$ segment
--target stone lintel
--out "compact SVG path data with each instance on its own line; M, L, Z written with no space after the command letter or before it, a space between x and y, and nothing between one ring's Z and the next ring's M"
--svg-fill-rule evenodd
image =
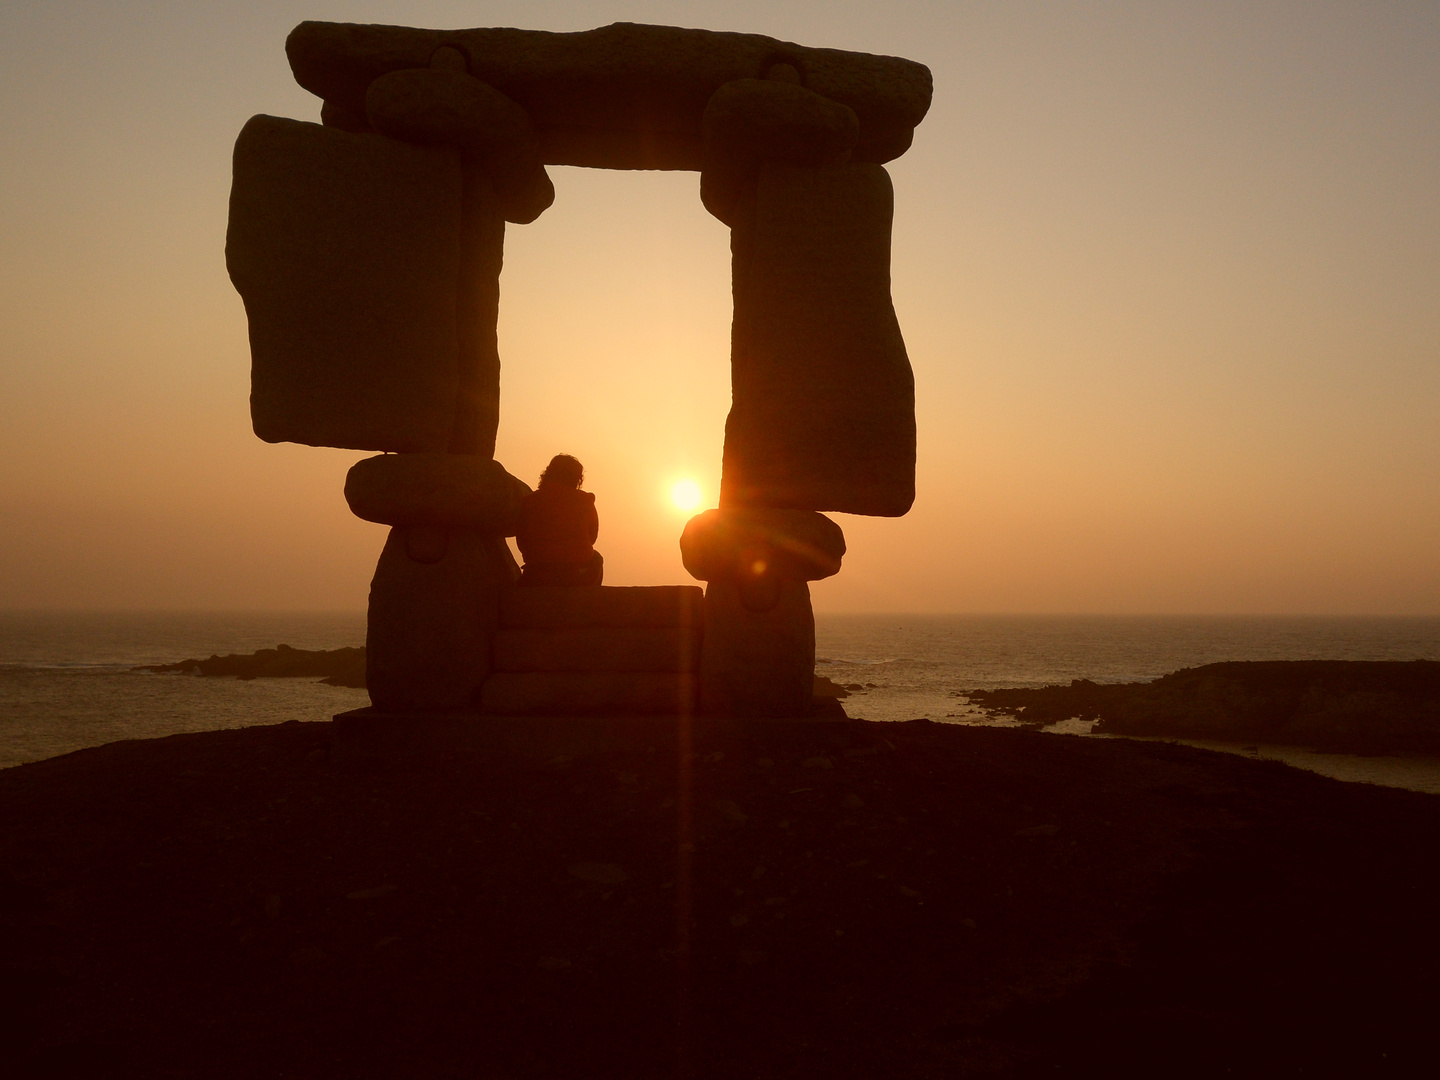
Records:
M449 45L468 56L469 73L501 91L528 111L538 130L543 163L609 168L697 170L701 168L701 116L710 97L723 85L738 79L763 78L776 63L792 66L807 89L853 109L861 123L853 161L884 163L904 153L931 103L931 74L924 65L901 58L803 46L760 35L626 23L570 33L502 28L448 30L308 21L297 26L287 41L287 52L296 81L343 115L365 116L365 92L374 79L398 69L428 67L434 50Z

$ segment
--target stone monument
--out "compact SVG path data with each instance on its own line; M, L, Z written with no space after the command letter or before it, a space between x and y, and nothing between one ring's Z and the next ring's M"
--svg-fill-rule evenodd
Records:
M285 44L295 80L323 100L320 124L256 115L236 140L226 258L250 324L253 429L261 439L381 452L351 468L344 495L358 517L392 526L370 589L366 680L378 711L704 711L740 716L806 716L811 708L815 640L808 582L837 573L846 547L841 529L822 512L902 516L914 501L915 434L913 377L890 297L891 182L883 164L905 152L931 101L930 71L911 60L795 45L763 36L622 23L574 34L485 27L460 31L302 22ZM513 589L518 570L507 544L528 487L495 461L500 369L496 332L505 226L533 222L555 199L545 165L699 171L702 205L732 229L732 406L726 423L719 508L693 517L679 540L685 567L706 589Z

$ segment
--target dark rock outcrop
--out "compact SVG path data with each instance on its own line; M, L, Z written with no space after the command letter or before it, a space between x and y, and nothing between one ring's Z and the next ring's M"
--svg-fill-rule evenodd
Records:
M1074 717L1098 720L1097 733L1138 736L1159 736L1304 745L1322 749L1366 753L1401 751L1440 752L1440 661L1289 661L1223 662L1178 671L1148 683L1101 685L1088 680L1035 689L1006 689L970 691L970 700L988 710L1042 725Z
M274 649L262 649L250 654L213 655L207 659L187 659L171 664L138 666L132 670L166 674L192 674L204 676L226 676L247 680L263 677L319 677L326 685L365 688L365 650L361 647L346 647L333 650L302 650L281 643Z
M851 690L850 686L843 686L824 676L816 675L814 679L814 685L813 696L818 699L824 698L837 700L845 698L850 696Z

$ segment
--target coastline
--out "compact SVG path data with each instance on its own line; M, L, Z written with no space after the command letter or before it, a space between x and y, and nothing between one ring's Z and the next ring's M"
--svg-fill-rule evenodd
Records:
M1406 753L1440 755L1440 661L1418 659L1406 661L1229 661L1176 670L1152 681L1106 684L1076 678L1067 685L969 691L968 700L990 715L1005 715L1029 725L1045 725L1072 719L1095 721L1093 733L1280 745L1358 755Z

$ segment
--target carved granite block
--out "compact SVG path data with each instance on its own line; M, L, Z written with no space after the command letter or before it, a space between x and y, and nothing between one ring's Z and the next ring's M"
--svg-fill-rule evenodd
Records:
M763 564L759 574L776 573L801 580L818 580L838 573L846 547L842 530L836 523L814 511L747 507L708 510L688 520L679 542L686 571L698 579L708 581L755 576L757 562Z
M481 163L491 178L504 219L521 225L531 222L554 202L554 188L540 160L538 137L526 111L495 88L465 74L441 69L400 69L376 79L368 88L364 102L368 119L377 131L401 140L424 145L454 144L467 159Z
M678 586L524 587L508 593L502 599L502 626L519 628L599 626L622 627L692 627L701 624L703 597L701 588L691 585Z
M757 173L762 161L814 167L842 163L850 157L858 138L859 123L854 110L795 84L775 78L738 80L720 87L708 103L702 118L704 147L700 197L707 209L724 223L734 226L744 205L752 198Z
M651 714L672 715L694 712L697 680L693 674L666 672L573 672L496 673L487 680L482 690L482 712L505 715Z
M456 408L449 449L452 453L493 457L499 422L500 392L500 359L498 351L499 281L502 268L505 220L488 174L474 163L466 163L462 171L463 185L460 278L457 289L458 379Z
M358 449L402 451L445 450L452 440L458 389L457 293L461 260L462 177L458 153L450 148L412 146L386 138L259 115L248 122L236 142L226 258L232 280L244 299L249 324L252 360L251 411L255 432L261 439Z
M888 174L878 165L849 164L820 168L765 164L759 172L753 211L732 228L734 315L732 327L732 408L727 418L720 506L768 506L884 516L904 515L914 500L915 441L913 376L890 296L890 236L893 196Z
M439 541L423 527L399 527L392 530L380 558L370 590L366 652L367 683L373 705L395 711L450 711L478 707L479 689L490 672L490 640L497 624L500 595L512 588L519 571L503 538L463 529L439 533Z
M470 455L419 453L382 455L358 461L347 473L344 495L353 513L365 520L392 525L420 524L472 528L492 535L514 536L522 500L530 491L529 486L506 471L496 460Z
M813 696L815 651L814 622L807 583L793 579L780 579L774 604L767 609L757 611L748 606L737 583L727 578L710 582L705 589L705 637L701 663L701 707L707 714L743 717L808 717Z
M614 671L693 672L698 668L701 628L697 625L692 627L577 627L541 629L501 628L495 635L492 654L494 670L503 672L568 671Z
M365 91L374 80L396 69L428 67L437 48L453 47L468 56L468 71L522 106L535 122L545 163L613 168L694 169L701 168L701 114L716 89L734 80L762 78L780 64L791 68L806 88L854 110L861 124L853 156L856 161L885 162L904 153L931 102L932 79L926 66L900 58L804 46L760 35L624 23L571 33L502 28L442 30L389 26L303 22L291 34L285 46L297 83L352 115L364 115Z

